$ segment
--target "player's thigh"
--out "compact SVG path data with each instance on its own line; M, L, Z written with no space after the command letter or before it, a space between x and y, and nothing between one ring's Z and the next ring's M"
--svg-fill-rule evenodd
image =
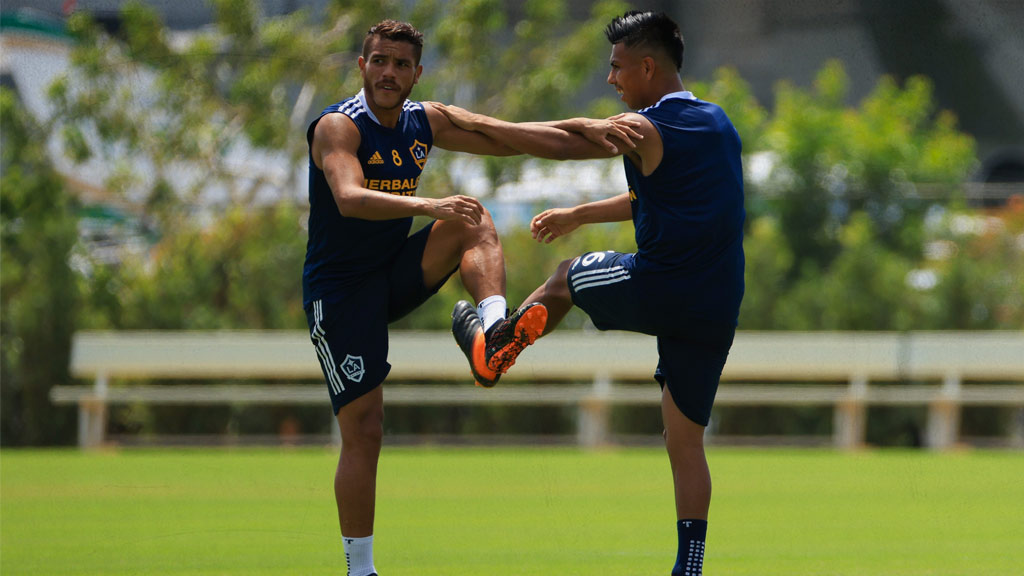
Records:
M430 225L425 244L421 253L421 266L423 273L424 284L430 288L444 283L454 270L458 268L464 252L467 239L470 234L470 227L461 221L447 221L437 220Z
M448 279L458 268L461 253L455 259L442 256L452 250L459 252L458 246L452 247L450 238L446 237L447 227L438 225L443 221L435 221L408 237L400 252L393 262L387 277L387 322L393 322L403 317L419 306L440 289Z
M386 290L382 280L339 302L314 301L306 311L312 344L324 375L333 409L336 414L345 406L380 386L389 373L391 366L387 361L388 343L386 316Z
M585 311L599 330L624 330L649 333L647 319L641 317L639 303L646 296L638 290L638 285L633 276L633 255L608 251L586 253L572 261L568 268L566 279L573 304Z
M735 328L725 325L713 330L714 334L681 338L671 337L658 337L657 344L659 355L659 363L654 377L668 390L676 407L687 419L701 426L708 425L721 374L726 362Z

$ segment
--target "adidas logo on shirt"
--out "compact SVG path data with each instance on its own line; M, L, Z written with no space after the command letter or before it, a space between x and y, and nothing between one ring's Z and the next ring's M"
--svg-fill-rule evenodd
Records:
M368 164L373 165L379 164L383 164L384 162L379 152L380 151L375 151L368 161Z

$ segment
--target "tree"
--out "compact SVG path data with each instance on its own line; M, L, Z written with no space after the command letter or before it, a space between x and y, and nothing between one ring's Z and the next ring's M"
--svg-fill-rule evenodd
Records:
M322 105L357 91L362 84L355 63L365 32L383 11L415 21L427 36L423 79L414 97L457 101L514 118L567 115L580 105L577 90L603 61L597 47L607 44L596 30L624 6L611 1L596 3L590 19L579 25L565 23L566 5L561 1L527 2L516 15L501 2L478 0L448 4L420 2L409 12L397 1L378 12L359 2L332 2L323 21L313 21L307 11L266 19L252 0L216 0L214 29L198 33L185 47L174 47L155 13L140 2L128 2L122 10L123 26L118 38L107 36L84 14L76 14L68 25L77 38L71 73L51 89L65 146L79 162L98 157L114 167L107 188L126 199L141 198L145 213L152 218L161 237L144 266L129 262L117 273L97 265L94 293L118 295L93 300L107 307L114 326L209 327L234 319L254 327L300 327L298 267L292 266L293 283L229 280L234 260L273 261L281 254L300 258L305 238L299 221L306 206L301 167L306 163L305 127ZM457 190L444 167L451 157L435 152L419 188L422 195L445 195ZM285 314L268 311L261 317L276 319L268 325L250 315L248 290L291 311ZM243 232L269 224L283 245L271 246ZM245 156L286 166L284 175L255 170ZM239 239L207 230L221 225L243 234ZM531 86L531 90L505 90L509 84ZM223 194L211 213L211 193ZM493 177L516 168L506 163ZM504 42L483 41L498 35Z
M2 126L2 176L0 180L0 244L3 248L3 259L0 271L0 377L2 381L2 441L4 445L53 443L68 434L70 421L67 411L56 410L47 397L52 386L69 382L68 364L71 336L75 328L79 299L77 279L68 264L77 239L76 203L49 161L45 144L48 127L35 122L10 90L0 87L0 122Z
M795 255L794 274L808 264L825 270L840 251L840 230L855 212L866 212L881 242L907 257L915 256L922 244L921 225L925 210L933 202L949 202L976 163L973 138L956 130L955 118L949 112L935 113L930 80L912 76L901 90L891 78L883 78L857 109L845 106L849 81L841 64L833 60L818 73L813 90L802 90L784 82L778 86L775 112L766 129L765 145L776 161L768 183L753 187L752 193L767 195L788 236Z
M769 161L771 169L765 178L746 181L749 214L747 296L741 314L741 327L755 329L850 329L905 330L917 327L946 327L943 322L934 323L934 295L910 288L907 278L922 268L926 241L925 219L931 208L957 204L961 185L976 162L973 139L957 130L955 118L948 112L935 112L930 81L921 77L909 78L902 90L891 78L883 78L857 109L846 106L848 80L841 64L831 61L819 72L813 90L804 90L785 83L778 85L775 112L764 124L750 121L753 149L746 148L749 167L752 153ZM743 99L742 85L721 84L734 101ZM984 284L991 274L975 279Z

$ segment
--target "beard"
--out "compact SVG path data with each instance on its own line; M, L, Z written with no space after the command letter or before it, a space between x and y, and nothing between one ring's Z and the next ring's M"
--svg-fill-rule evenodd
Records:
M376 107L383 110L392 110L400 108L411 93L412 87L405 88L398 91L379 90L365 82L364 84L364 91Z

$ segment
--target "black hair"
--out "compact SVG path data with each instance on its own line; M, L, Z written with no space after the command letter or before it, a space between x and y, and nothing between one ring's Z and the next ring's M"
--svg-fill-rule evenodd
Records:
M363 58L368 57L369 48L371 41L374 37L380 37L388 40L406 42L413 45L417 66L421 57L423 45L423 34L412 25L408 23L388 19L380 22L369 29L363 43Z
M613 45L622 42L628 47L645 46L660 50L672 59L677 71L681 70L684 51L684 40L677 24L666 13L643 12L632 10L619 17L615 18L605 29L605 35Z

